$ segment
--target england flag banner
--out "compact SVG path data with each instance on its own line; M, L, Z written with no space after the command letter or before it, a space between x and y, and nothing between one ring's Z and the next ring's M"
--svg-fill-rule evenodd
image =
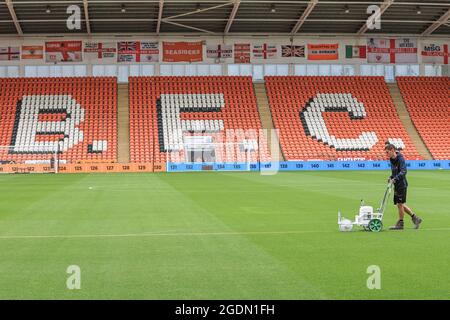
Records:
M20 60L20 48L18 47L13 47L7 46L9 47L0 47L0 61L13 61Z
M418 53L417 40L409 38L396 39L374 38L369 38L367 45L367 58L369 63L418 63Z
M104 61L108 59L115 60L117 51L116 47L116 43L112 42L111 43L93 42L86 42L84 46L84 52L86 60L102 60Z
M233 52L232 45L229 45L220 44L216 45L207 45L207 58L217 59L221 59L232 58L233 56Z
M277 54L277 46L264 43L264 44L257 45L253 45L253 58L258 59L272 59L276 58Z

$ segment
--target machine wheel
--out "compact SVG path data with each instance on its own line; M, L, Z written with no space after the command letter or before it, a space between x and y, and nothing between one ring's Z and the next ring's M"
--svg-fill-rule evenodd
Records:
M368 225L368 229L373 232L380 232L382 230L383 226L382 221L379 219L371 219Z

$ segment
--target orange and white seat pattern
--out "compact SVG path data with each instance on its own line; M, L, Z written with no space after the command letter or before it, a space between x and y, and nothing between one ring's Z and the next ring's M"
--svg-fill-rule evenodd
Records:
M360 102L350 94L337 93L337 94L327 94L319 94L314 97L312 101L308 103L301 113L300 117L304 126L305 132L313 138L326 144L338 151L343 150L370 150L378 141L377 135L373 132L363 132L356 138L338 138L334 135L330 135L323 116L323 112L344 112L348 113L351 119L364 119L366 115L364 104Z
M390 142L401 148L408 159L421 159L401 122L383 77L305 77L289 76L287 77L265 77L266 85L272 116L275 126L280 131L280 144L286 160L332 160L353 159L376 160L385 158L384 147L386 143Z
M259 134L262 127L259 116L251 77L226 77L206 76L204 77L131 77L129 82L130 116L130 157L132 162L145 162L164 163L168 161L185 161L186 144L195 141L210 142L214 144L215 162L259 161L258 160L268 161L269 157L266 140ZM201 141L191 137L203 137Z
M24 78L0 79L1 92L0 99L0 146L11 146L7 148L0 148L0 162L37 162L48 161L55 153L59 151L59 159L64 162L92 161L115 162L117 157L117 86L115 78L96 78L92 77L82 78Z

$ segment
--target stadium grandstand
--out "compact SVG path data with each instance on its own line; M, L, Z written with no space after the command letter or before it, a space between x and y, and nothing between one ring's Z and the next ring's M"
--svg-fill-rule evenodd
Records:
M448 171L450 167L450 1L264 0L81 0L55 1L35 0L0 0L0 205L0 298L264 299L331 298L388 298L438 298L449 291L449 281L438 281L438 275L449 273L438 244L449 240L439 228L450 223L448 209ZM428 187L412 189L411 199L433 200L432 206L413 203L418 212L437 212L429 225L435 227L428 238L409 238L436 268L427 270L404 246L404 254L385 237L377 245L399 257L398 262L380 255L390 273L391 289L375 296L361 290L345 272L364 272L375 238L358 238L363 248L345 238L342 256L335 220L339 209L352 210L347 200L359 201L368 193L368 201L377 202L391 169L386 147L404 155L413 187L425 182ZM73 259L88 268L99 265L100 271L88 271L87 289L77 296L61 290L50 275ZM417 291L410 292L403 272L411 267L411 273L426 272L434 281L417 280ZM348 279L348 288L324 279ZM310 294L300 294L295 285L302 283ZM338 261L335 270L327 270L328 261ZM149 266L155 267L155 274L144 275ZM312 249L323 240L320 254ZM223 250L224 256L216 259L213 253ZM103 275L111 274L114 279L110 284ZM180 270L184 262L193 271ZM198 291L196 283L208 279ZM30 269L42 270L35 278ZM317 278L304 274L311 269ZM30 260L29 268L20 263Z
M168 1L75 1L68 3L45 1L7 1L0 4L1 46L0 56L2 133L0 152L2 164L44 164L56 156L59 164L113 163L128 164L139 163L165 170L168 162L252 162L303 160L380 160L384 158L383 145L389 142L399 147L410 160L450 158L450 150L447 141L449 109L448 90L448 29L449 3L426 1L421 6L392 1L378 2L382 15L382 21L372 20L367 4L355 1ZM334 24L333 30L327 30L324 19Z

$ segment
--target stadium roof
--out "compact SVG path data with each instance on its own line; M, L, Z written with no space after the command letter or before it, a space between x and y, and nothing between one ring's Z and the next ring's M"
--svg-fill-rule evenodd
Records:
M313 0L309 1L221 0L110 0L47 1L31 0L0 0L0 35L19 36L84 34L91 35L103 34L114 35L228 35L365 35L383 34L427 36L450 36L450 0L405 1L397 0L371 1L337 1ZM379 5L382 13L381 22L381 30L369 30L366 26L368 5ZM81 30L69 30L65 24L69 15L66 11L69 5L76 5L80 8L81 18Z

